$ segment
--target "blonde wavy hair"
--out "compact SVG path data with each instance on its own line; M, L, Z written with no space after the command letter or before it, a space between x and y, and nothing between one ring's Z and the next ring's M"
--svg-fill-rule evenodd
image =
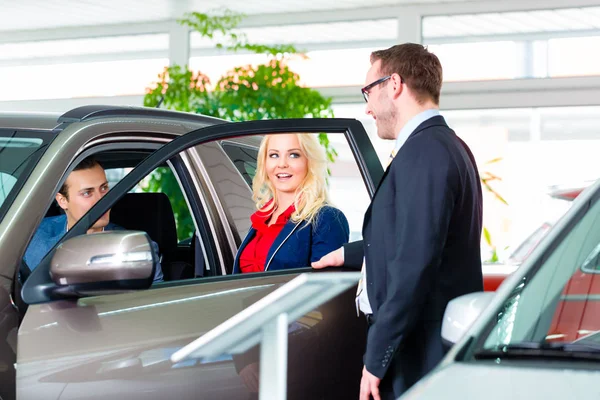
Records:
M307 175L297 188L294 201L295 211L291 216L291 220L295 222L304 221L311 223L321 208L329 203L326 179L327 175L327 158L325 150L320 144L316 135L294 133L298 140L302 153L307 159ZM274 187L269 179L265 166L269 139L274 135L266 135L262 140L258 153L256 174L253 179L253 199L258 210L272 213L278 206ZM270 200L274 201L266 207L265 206Z

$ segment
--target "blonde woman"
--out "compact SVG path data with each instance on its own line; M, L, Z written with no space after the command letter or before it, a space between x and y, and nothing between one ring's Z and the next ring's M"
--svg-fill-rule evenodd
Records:
M323 256L347 243L349 238L349 226L346 218L340 210L328 205L328 199L326 182L327 170L327 160L325 152L315 135L307 134L266 135L259 148L256 174L253 181L253 195L258 211L251 216L252 226L238 251L234 265L233 273L245 273L309 267L311 262L318 260Z

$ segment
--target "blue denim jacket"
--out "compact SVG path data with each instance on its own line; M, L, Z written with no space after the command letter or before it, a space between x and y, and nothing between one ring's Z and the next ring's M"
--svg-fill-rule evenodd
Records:
M51 250L67 231L67 219L66 215L57 216L44 218L33 237L25 253L24 259L31 271L33 271L50 250ZM154 282L163 282L163 274L160 262L157 262L155 273ZM124 230L124 228L110 222L105 228L105 230ZM158 254L158 245L153 240L152 244L155 250Z

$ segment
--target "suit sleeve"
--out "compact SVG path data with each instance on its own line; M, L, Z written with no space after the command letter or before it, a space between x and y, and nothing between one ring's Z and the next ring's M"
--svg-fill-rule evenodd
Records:
M310 262L317 261L326 254L338 249L348 242L349 238L349 224L344 214L339 210L335 208L326 206L322 209L313 222L311 242L311 247Z
M377 311L375 323L369 328L365 361L366 369L379 378L383 378L396 351L401 348L406 337L411 334L435 278L442 254L455 201L454 186L457 181L456 167L448 150L441 142L429 139L420 139L405 144L408 148L402 152L402 157L394 160L388 177L394 187L394 200L389 209L379 211L391 215L386 220L388 226L375 229L385 229L386 234L384 238L387 257L386 297Z
M343 266L347 268L355 269L360 270L362 267L364 256L363 240L355 241L344 245L344 262Z

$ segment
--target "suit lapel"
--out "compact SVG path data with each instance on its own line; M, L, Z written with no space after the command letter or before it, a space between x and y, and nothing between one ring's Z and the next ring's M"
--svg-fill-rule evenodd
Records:
M283 228L275 239L274 243L270 247L267 257L267 261L265 265L265 271L267 270L272 259L275 255L283 243L287 240L300 224L300 222L296 223L290 220L284 225Z

